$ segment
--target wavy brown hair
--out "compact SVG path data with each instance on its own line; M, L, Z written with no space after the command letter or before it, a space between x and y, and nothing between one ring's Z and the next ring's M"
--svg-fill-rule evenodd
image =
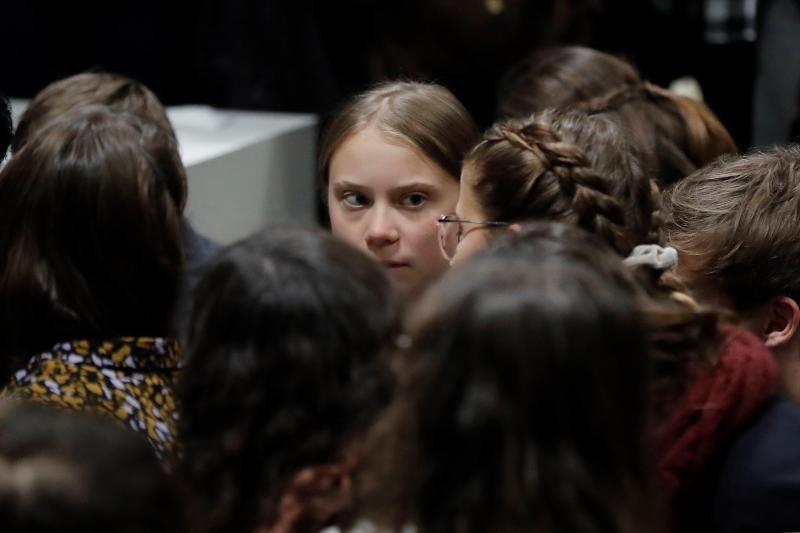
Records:
M665 186L678 180L723 155L737 153L737 148L728 131L707 106L700 102L674 93L644 81L633 65L621 59L597 50L581 47L555 47L536 53L514 69L507 79L501 95L500 112L502 116L521 117L551 107L577 107L591 114L603 113L629 130L632 141L640 147L640 156L645 158L660 186Z
M563 107L607 93L623 85L637 83L641 80L636 68L625 60L604 52L581 46L557 46L543 48L532 53L507 71L501 81L498 92L498 115L502 117L523 117L531 113L552 107Z
M654 154L657 179L662 186L678 181L695 170L712 162L721 156L738 153L736 146L727 130L706 105L689 97L678 95L651 83L643 81L622 86L604 95L576 104L577 108L592 114L602 113L622 122L630 131L632 136L643 148L643 152Z
M80 339L107 339L120 336L169 336L172 332L171 317L183 264L180 234L180 213L170 193L170 183L185 180L184 170L170 133L129 113L119 113L97 106L69 113L37 132L7 163L0 173L0 357L4 371L14 370L33 355L61 341Z
M722 291L739 311L746 311L779 295L786 295L800 302L800 244L798 240L800 208L800 146L790 146L752 153L738 158L727 158L698 171L665 191L664 202L667 216L666 233L669 241L691 265L685 271L702 285Z

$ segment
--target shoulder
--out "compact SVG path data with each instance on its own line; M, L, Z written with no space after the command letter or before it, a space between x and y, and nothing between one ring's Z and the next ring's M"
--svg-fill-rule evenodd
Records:
M800 470L800 407L779 396L769 401L755 417L752 423L739 434L723 462L713 503L712 514L720 531L783 531L800 529Z
M193 271L202 269L211 258L221 249L221 245L204 235L196 231L187 220L183 222L182 234L184 246L184 252L187 270Z

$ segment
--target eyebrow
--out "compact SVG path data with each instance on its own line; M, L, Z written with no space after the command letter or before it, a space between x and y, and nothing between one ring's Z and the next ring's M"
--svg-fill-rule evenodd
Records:
M421 181L413 181L415 182L410 182L397 187L394 190L399 193L404 193L419 190L423 190L427 191L436 186L435 185L427 182Z
M369 187L363 184L359 184L349 181L345 180L341 180L331 184L333 187L339 189L364 189Z
M409 183L405 183L397 187L393 188L393 192L398 192L402 193L417 190L428 190L436 186L434 184L429 182L417 180ZM341 180L332 184L334 188L341 189L354 189L358 190L363 189L368 189L370 185L361 183L361 184L345 180Z

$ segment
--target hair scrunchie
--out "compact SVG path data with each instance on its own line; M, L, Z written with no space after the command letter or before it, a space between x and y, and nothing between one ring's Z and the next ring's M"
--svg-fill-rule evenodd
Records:
M676 249L668 246L664 247L654 244L636 246L628 257L623 262L629 266L647 266L657 270L662 270L676 271L678 264L678 254Z

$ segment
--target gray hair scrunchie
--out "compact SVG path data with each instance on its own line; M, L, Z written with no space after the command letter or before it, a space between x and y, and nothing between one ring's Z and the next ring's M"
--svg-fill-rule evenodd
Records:
M637 266L641 265L650 267L659 270L668 270L673 272L677 269L678 263L678 254L676 249L668 246L664 247L654 244L636 246L628 257L624 259L624 263L629 266Z

